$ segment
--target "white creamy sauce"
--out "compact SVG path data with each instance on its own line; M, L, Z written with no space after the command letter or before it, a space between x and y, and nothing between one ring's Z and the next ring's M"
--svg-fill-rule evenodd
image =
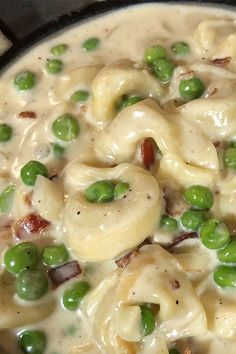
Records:
M168 350L176 345L181 354L231 354L236 352L236 313L235 288L219 289L212 280L212 272L220 264L215 251L207 249L199 239L187 240L171 248L174 258L158 246L152 245L145 246L124 269L117 270L115 260L139 246L148 236L165 248L177 235L159 228L160 217L165 211L164 195L169 188L172 201L177 202L184 189L192 185L206 185L214 193L214 204L210 214L224 221L233 234L236 229L236 175L234 169L227 169L222 161L223 149L236 136L236 14L232 11L208 7L155 4L146 4L127 8L101 16L64 30L27 51L1 74L0 89L0 123L8 123L14 129L11 139L4 143L0 142L0 193L11 183L16 186L12 208L9 212L0 214L1 278L6 277L3 252L19 241L13 233L5 237L4 225L20 220L30 213L36 212L51 223L41 236L33 234L21 241L35 241L41 249L51 243L65 243L70 253L70 261L77 260L82 269L82 274L64 283L54 290L50 289L43 299L32 302L33 306L44 301L49 314L34 315L35 320L19 326L0 324L0 354L20 354L19 335L26 329L43 330L48 338L45 354L105 353L110 354L168 354ZM163 45L168 51L170 59L175 63L175 70L169 84L161 84L144 62L144 49L155 44ZM105 204L89 203L83 193L93 182L102 180L125 181L131 186L124 197ZM56 138L52 131L52 123L64 113L72 114L80 125L79 137L69 143ZM61 300L66 289L79 280L87 280L92 288L76 311L69 311L64 308ZM47 166L52 182L37 179L35 186L26 186L20 178L20 170L29 160L37 160ZM153 334L143 338L135 324L140 318L139 304L152 303L160 307ZM201 79L206 87L202 97L183 104L178 89L180 81L194 76ZM146 138L153 138L161 152L156 152L156 161L148 172L144 167L145 163L141 157L141 142ZM16 75L25 71L32 71L36 77L36 84L31 90L20 91L12 84ZM117 106L122 95L136 95L146 99L118 112ZM175 56L171 51L171 46L176 41L187 42L191 52L184 56ZM47 73L46 64L51 58L63 61L63 70L57 74ZM99 38L100 44L95 50L86 52L81 45L90 37ZM78 103L71 102L70 97L77 90L89 91L89 99ZM69 48L60 56L53 56L49 50L59 44L66 44ZM55 156L52 147L55 142L64 148L63 158ZM180 287L176 294L168 285L176 274ZM14 295L13 302L21 305L22 311L30 305ZM177 222L187 206L180 203L176 218ZM13 280L1 283L0 293ZM0 313L13 304L0 304ZM22 112L33 112L34 117L23 117ZM231 58L227 63L213 59ZM54 303L54 310L50 310L50 301Z

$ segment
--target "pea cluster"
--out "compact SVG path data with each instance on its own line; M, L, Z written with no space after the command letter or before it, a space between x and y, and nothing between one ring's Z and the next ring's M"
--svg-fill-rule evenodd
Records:
M144 58L145 62L149 65L152 71L159 80L164 84L168 83L171 79L174 73L175 65L169 57L167 50L161 45L157 44L147 48L144 54ZM193 78L182 80L179 85L179 94L185 101L189 101L201 97L205 89L203 82L198 78L193 77ZM184 42L174 42L171 47L172 54L178 58L182 58L190 53L190 48L188 44Z
M55 244L45 247L41 253L37 245L31 242L22 242L17 244L6 251L4 257L4 263L6 270L16 277L16 293L19 298L26 301L35 301L41 298L47 293L49 286L47 277L45 272L48 267L56 267L65 263L69 260L69 254L64 244ZM44 353L46 346L46 335L41 331L29 331L27 330L20 334L20 347L24 353ZM90 289L89 283L85 281L80 281L75 283L65 291L62 300L64 307L69 310L76 310L83 298ZM31 346L32 351L28 351Z
M224 263L230 263L228 264L236 263L236 240L230 236L229 230L225 224L216 218L209 218L207 213L213 205L214 201L213 195L210 189L204 186L195 185L186 189L183 196L186 201L190 204L192 208L184 213L180 219L180 226L185 230L198 232L202 243L206 247L213 250L217 250L217 256L220 261ZM216 284L221 287L236 287L236 266L220 265L214 270L213 278ZM175 234L179 232L179 225L176 219L168 215L163 215L161 219L160 226L169 232Z
M116 186L113 182L105 180L103 180L94 183L88 187L85 191L85 195L87 200L92 203L104 203L111 202L115 197L115 199L119 199L125 196L125 195L128 191L130 187L129 183L123 182L119 182Z

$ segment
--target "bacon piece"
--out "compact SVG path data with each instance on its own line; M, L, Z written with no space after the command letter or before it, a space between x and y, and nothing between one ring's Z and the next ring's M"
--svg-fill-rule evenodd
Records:
M180 192L172 189L166 188L164 188L164 198L166 202L166 213L174 217L182 215L188 208L188 206L187 202L184 201Z
M135 251L130 252L115 262L119 268L125 268L132 260L133 259L138 255L138 250L133 250Z
M85 114L87 112L88 108L87 106L82 104L79 109L81 114Z
M187 346L184 350L183 354L192 354L192 350L188 347Z
M145 139L141 144L141 155L143 163L145 167L145 168L149 170L151 166L154 162L155 158L153 146L151 141L149 140L151 139Z
M228 65L231 61L232 58L230 57L227 57L223 58L218 58L211 60L210 59L210 64L217 66L221 66L220 67Z
M179 78L183 79L181 78L185 77L183 78L187 77L192 76L196 73L194 72L196 71L190 70L186 72L184 72L182 73L177 76L177 80Z
M173 290L179 289L180 288L180 284L178 280L174 279L170 281L171 286Z
M50 225L50 223L39 215L35 213L30 213L23 218L17 221L15 225L14 226L14 231L16 236L20 239L25 239L32 235L37 233L39 234L46 228Z
M49 269L48 274L49 277L51 281L53 289L57 288L58 286L71 279L72 278L77 277L82 271L80 266L77 261L72 261L57 267Z
M35 112L31 111L23 111L19 113L19 117L24 118L30 118L35 119L37 118L37 114Z
M165 248L169 249L184 241L185 240L193 238L198 238L198 234L196 232L193 232L189 233L185 233L175 238L171 244L167 245L167 247Z
M32 207L32 198L33 192L31 192L24 195L24 202L30 207Z

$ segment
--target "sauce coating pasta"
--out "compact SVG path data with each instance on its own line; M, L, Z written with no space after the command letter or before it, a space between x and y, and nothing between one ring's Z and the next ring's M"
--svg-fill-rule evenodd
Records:
M128 8L107 14L66 30L32 48L1 74L0 93L0 354L216 354L231 354L236 352L236 209L236 122L235 118L236 62L236 17L234 12L220 9L181 5L147 4Z

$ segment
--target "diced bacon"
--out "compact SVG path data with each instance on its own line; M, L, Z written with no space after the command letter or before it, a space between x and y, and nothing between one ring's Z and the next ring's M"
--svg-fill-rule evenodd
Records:
M24 201L27 205L28 207L32 207L32 197L33 193L31 192L24 195Z
M138 250L133 250L135 251L130 252L115 262L119 268L125 268L132 260L133 259L138 255Z
M35 119L37 118L37 114L35 112L31 111L23 111L19 113L19 117L24 118L28 118Z
M77 261L72 261L57 267L49 269L48 274L49 278L51 281L53 289L57 288L58 286L71 279L72 278L76 277L81 274L82 270L80 266Z
M178 280L174 279L170 281L171 286L173 290L179 289L180 288L180 284Z
M143 163L145 167L145 168L149 170L151 166L154 162L155 160L154 149L152 143L150 139L145 139L141 144L141 155Z
M22 239L26 239L33 234L39 234L46 228L50 225L50 223L39 215L35 213L30 213L23 218L17 221L14 226L14 231L17 238Z
M194 75L195 73L195 71L191 70L184 72L179 74L177 77L177 79L182 78L180 79L185 79L190 77Z
M230 57L227 57L223 58L218 58L211 60L210 59L210 64L217 66L221 66L220 67L228 65L231 61L232 58Z
M198 234L196 232L192 232L190 233L186 233L182 234L174 239L172 243L166 246L168 247L165 248L169 249L184 241L188 239L194 238L198 238Z
M192 354L192 350L188 347L186 349L185 347L183 354Z
M180 192L172 189L166 188L164 188L164 198L166 202L166 213L174 217L182 215L188 208L188 204L184 201Z

